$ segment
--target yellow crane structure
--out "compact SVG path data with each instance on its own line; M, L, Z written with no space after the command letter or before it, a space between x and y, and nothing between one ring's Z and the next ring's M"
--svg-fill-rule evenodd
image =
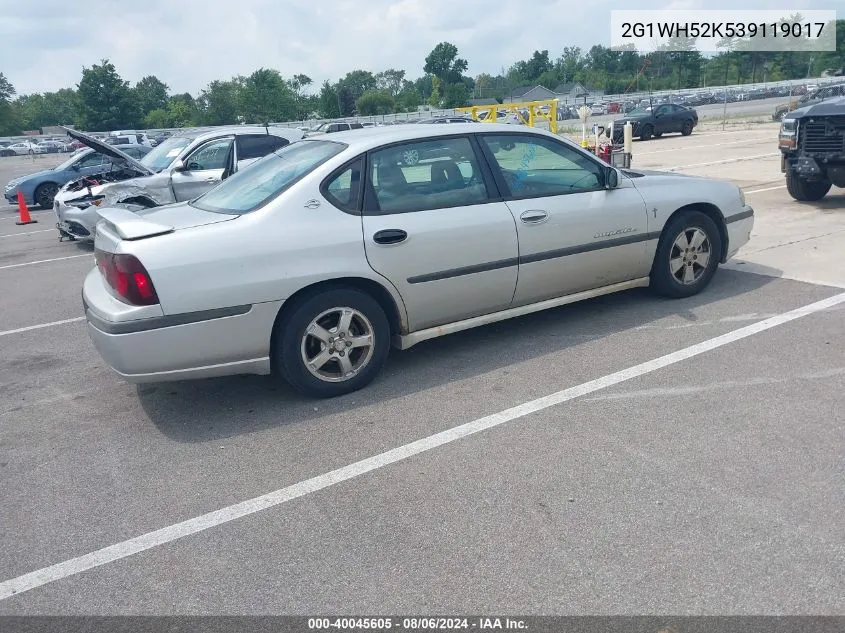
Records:
M518 102L456 108L456 112L469 113L472 119L483 123L493 123L497 122L499 111L511 112L525 124L533 127L535 123L543 121L548 122L550 131L557 134L557 117L558 99L552 100L543 100L527 102ZM528 117L523 116L523 111L527 111Z

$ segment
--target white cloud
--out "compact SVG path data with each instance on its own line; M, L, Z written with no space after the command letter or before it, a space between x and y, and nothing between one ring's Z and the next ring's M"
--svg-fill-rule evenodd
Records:
M0 67L20 94L72 86L79 81L82 68L109 57L124 78L132 82L152 73L167 83L173 92L197 92L212 80L250 73L260 67L277 68L285 77L304 72L318 85L325 79L335 80L357 67L376 72L390 67L405 69L409 78L421 76L425 57L440 41L450 41L458 47L460 56L468 60L470 73L497 72L537 50L548 49L554 59L567 46L580 46L587 51L594 44L609 45L609 10L617 3L606 0L578 4L569 0L534 0L527 2L476 0L371 0L367 3L342 0L317 2L282 0L145 0L135 3L106 0L3 0L3 19L0 23ZM694 8L702 4L700 0L642 0L642 9ZM731 8L730 1L706 2L708 9ZM764 0L747 0L745 8L765 8ZM811 0L796 0L797 9Z

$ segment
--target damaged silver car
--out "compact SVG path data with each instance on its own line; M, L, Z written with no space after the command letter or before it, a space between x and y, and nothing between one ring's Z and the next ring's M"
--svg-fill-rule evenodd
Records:
M303 133L300 129L263 126L234 126L189 130L168 138L138 161L116 147L77 131L66 129L69 136L114 159L114 169L92 177L85 177L69 182L56 194L53 206L61 239L93 241L100 208L117 207L135 211L193 199L201 195L234 173L262 157L302 138Z

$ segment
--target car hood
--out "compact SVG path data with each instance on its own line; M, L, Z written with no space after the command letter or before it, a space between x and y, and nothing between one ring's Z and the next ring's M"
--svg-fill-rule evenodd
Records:
M31 179L36 179L42 177L48 176L55 173L55 170L51 169L41 171L20 176L15 178L10 181L17 185L23 184L25 182Z
M845 97L836 97L816 103L804 106L789 113L786 117L792 119L810 116L828 116L845 115Z
M155 172L141 163L137 160L113 146L86 135L78 131L63 127L63 128L71 138L79 141L98 152L105 155L122 160L140 172L147 175L153 175Z

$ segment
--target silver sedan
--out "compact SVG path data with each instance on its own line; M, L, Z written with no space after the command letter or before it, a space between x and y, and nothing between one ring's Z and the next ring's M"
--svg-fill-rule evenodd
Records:
M720 264L749 240L754 218L739 188L728 183L665 173L614 169L569 141L539 130L487 123L473 126L394 126L344 132L295 143L271 154L196 199L136 213L117 208L101 208L95 242L96 268L86 276L83 297L90 335L105 361L128 381L138 383L250 373L279 373L296 389L312 396L329 397L359 389L377 377L391 346L404 349L431 338L616 291L649 286L660 295L682 298L704 290Z

